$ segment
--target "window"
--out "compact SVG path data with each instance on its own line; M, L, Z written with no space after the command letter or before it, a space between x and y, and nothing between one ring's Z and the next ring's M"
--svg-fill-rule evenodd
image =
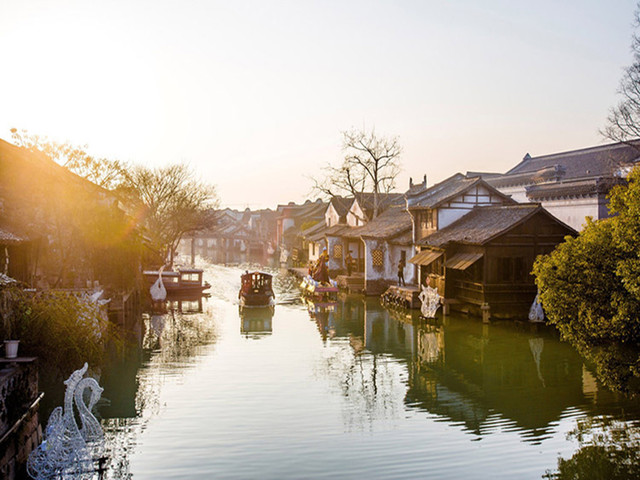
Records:
M336 259L341 259L343 254L343 248L342 244L335 244L333 250L333 257Z
M380 267L384 265L384 255L382 250L378 249L374 249L372 252L372 262L373 266L375 266Z

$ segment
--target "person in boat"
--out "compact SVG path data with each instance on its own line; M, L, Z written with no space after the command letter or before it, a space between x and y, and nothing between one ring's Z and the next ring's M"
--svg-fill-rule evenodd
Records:
M321 283L329 283L328 265L328 255L325 248L322 253L319 257L313 277L317 281Z

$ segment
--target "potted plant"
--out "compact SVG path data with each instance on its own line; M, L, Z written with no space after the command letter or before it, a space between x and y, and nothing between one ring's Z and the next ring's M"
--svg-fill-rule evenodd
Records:
M21 304L19 294L21 292L14 287L11 287L0 290L0 315L2 318L3 332L5 337L4 344L6 358L16 358L18 353L19 339L17 339L18 335L18 323L21 316Z

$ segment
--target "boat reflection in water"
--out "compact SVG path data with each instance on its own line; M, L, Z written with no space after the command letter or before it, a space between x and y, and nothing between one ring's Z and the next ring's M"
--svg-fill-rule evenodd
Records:
M324 341L328 338L333 338L336 333L334 317L333 316L336 311L337 305L337 301L325 301L315 300L311 298L305 298L310 318L315 321Z
M274 306L252 308L242 307L239 308L239 314L241 321L241 333L247 338L260 338L266 335L271 335L272 331L272 321L274 314Z

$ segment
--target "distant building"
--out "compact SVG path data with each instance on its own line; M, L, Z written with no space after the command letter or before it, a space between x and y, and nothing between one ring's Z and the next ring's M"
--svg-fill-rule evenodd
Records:
M469 172L469 176L480 175L491 185L518 202L538 202L561 221L577 230L581 230L587 216L597 219L609 217L607 195L613 186L624 183L624 178L628 173L640 160L640 140L629 144L617 143L534 157L527 154L520 163L504 174Z
M253 211L248 209L241 211L225 208L216 212L215 217L216 223L214 227L184 238L181 242L179 250L183 256L199 255L215 263L242 263L247 262L268 263L275 253L275 212L268 209Z

